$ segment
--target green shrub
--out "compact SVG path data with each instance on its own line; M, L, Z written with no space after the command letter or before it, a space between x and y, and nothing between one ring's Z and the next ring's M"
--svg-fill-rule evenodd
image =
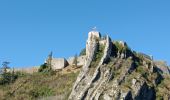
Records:
M80 56L86 55L86 48L82 49L79 55Z
M29 95L33 97L34 98L41 97L45 97L54 95L54 91L48 87L47 86L43 86L41 87L35 88L29 92Z
M12 83L18 78L18 75L17 74L13 74L9 72L7 73L5 73L1 74L0 83L0 85L4 85Z
M17 77L22 77L30 75L31 74L20 71L16 71L15 74Z
M98 65L102 57L103 57L104 51L105 46L103 45L99 45L97 52L95 53L95 57L94 57L92 62L91 63L90 68L90 72L89 72L91 76L94 72L95 70L95 69Z
M104 52L104 51L105 46L103 45L99 45L99 46L94 58L93 59L92 64L91 62L91 67L96 67L100 61L103 56Z
M127 53L131 53L131 49L126 45L124 46L117 41L115 41L114 44L119 52L125 52L126 50Z
M142 66L138 66L136 70L137 72L141 74L144 78L148 79L149 74L147 70Z
M123 46L117 41L114 43L116 47L118 50L119 51L121 51L123 48Z
M104 53L104 50L105 46L103 45L99 45L99 47L96 53L95 58L94 60L97 61L101 59Z
M50 71L50 69L48 65L46 64L48 63L43 63L45 64L42 64L38 70L38 72L42 72L45 73Z

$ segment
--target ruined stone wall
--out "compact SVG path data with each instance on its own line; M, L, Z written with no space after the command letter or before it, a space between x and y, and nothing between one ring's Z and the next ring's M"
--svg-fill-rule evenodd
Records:
M78 57L77 58L77 65L79 66L83 66L85 62L86 56L80 56ZM74 63L75 57L69 57L67 60L70 66L71 64L71 66L74 65Z
M66 59L64 58L52 58L52 59L51 63L52 67L53 70L62 69L66 67L67 65L68 67L68 63Z
M16 68L15 67L14 72L20 72L27 73L31 74L35 72L38 72L39 66L35 67L28 67ZM10 69L11 73L13 69Z

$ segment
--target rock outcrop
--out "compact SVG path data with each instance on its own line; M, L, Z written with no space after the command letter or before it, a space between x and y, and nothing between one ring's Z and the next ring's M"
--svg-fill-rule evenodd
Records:
M93 59L94 59L95 55L95 53L97 50L98 45L99 45L96 40L97 39L96 36L97 33L95 31L94 35L93 32L89 32L89 35L86 46L86 57L87 57L85 61L85 64L82 69L76 81L70 96L69 99L82 99L84 95L90 84L87 82L90 82L91 81L93 76L91 74L90 76L89 70L90 72L89 68L91 64Z
M72 91L69 97L69 100L154 100L158 97L158 93L157 88L161 83L164 79L163 76L158 69L153 60L139 53L137 53L133 51L129 48L125 42L121 41L114 41L113 43L108 35L105 39L105 40L102 39L99 32L95 32L91 31L89 35L86 46L86 58L85 63L72 89ZM170 98L170 93L169 96Z
M170 74L170 70L166 63L167 62L161 61L154 61L154 63L160 71L161 73L166 74Z

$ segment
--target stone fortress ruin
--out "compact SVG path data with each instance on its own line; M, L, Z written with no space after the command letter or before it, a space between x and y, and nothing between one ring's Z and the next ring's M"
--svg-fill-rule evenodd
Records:
M66 75L64 74L70 75L73 73L78 73L69 94L68 100L100 100L98 99L107 100L111 100L115 98L122 100L132 100L132 98L138 98L142 97L143 98L147 97L147 100L151 100L155 95L155 90L152 90L160 83L156 83L158 79L163 80L163 76L159 73L166 74L170 74L170 71L167 65L163 62L154 62L152 55L151 57L145 54L136 52L130 49L126 43L122 41L114 41L108 36L101 36L99 31L90 31L88 34L88 38L86 42L86 50L83 50L83 56L79 56L69 57L68 59L62 58L56 58L52 56L52 51L46 60L44 65L50 69L54 70L54 72L57 72L57 76L61 74ZM144 95L143 91L147 92ZM128 85L128 88L124 88ZM146 82L150 82L149 84ZM146 99L141 99L144 100Z
M78 67L86 66L90 59L90 62L93 59L92 54L93 56L96 51L97 43L106 46L112 44L113 42L117 42L124 47L127 46L126 42L120 41L111 41L109 36L101 36L100 32L93 30L88 33L88 38L86 42L86 48L85 52L86 54L82 56L77 56L69 57L68 59L64 58L56 58L52 56L52 54L51 53L45 61L46 64L50 64L52 69L55 70L60 70L68 67L71 66L71 67L76 65ZM16 69L14 70L28 73L33 73L38 71L39 67L40 66L37 66L33 67L24 67ZM154 62L158 67L161 66L160 69L162 69L164 73L170 73L170 70L168 68L166 63L164 62L158 61L154 61ZM137 53L139 54L143 57L149 59L149 60L153 60L153 56L149 56L145 54L141 53ZM117 55L121 58L125 58L127 56L126 53L122 53L118 52ZM49 61L50 58L50 63ZM76 59L76 63L75 61Z
M126 43L127 42L119 41L112 41L110 37L108 35L105 37L101 37L100 33L96 31L90 31L88 35L88 39L86 43L86 55L85 62L79 74L75 83L74 84L68 100L112 100L116 99L125 100L131 100L132 94L130 94L130 99L128 99L129 97L129 91L137 91L132 95L134 95L134 98L143 96L148 98L150 98L145 100L152 100L152 90L146 89L147 92L141 96L138 95L140 94L134 94L136 93L140 93L140 91L144 91L146 90L142 88L147 86L143 81L143 79L140 83L135 81L130 89L124 90L124 88L122 84L125 80L125 79L132 71L136 70L136 66L134 64L133 59L136 59L136 57L139 57L138 54L140 55L142 62L143 67L147 68L147 71L154 72L154 68L161 66L163 65L159 65L153 62L152 57L142 54L137 53L131 50ZM164 67L165 71L160 69L163 73L169 73L169 69ZM135 89L137 88L134 86L140 87L139 89ZM141 79L140 75L138 79L142 80ZM146 63L149 62L149 64ZM101 49L102 46L102 51ZM117 71L118 73L115 72ZM141 99L144 100L146 99Z
M80 56L75 57L75 56L67 58L69 59L63 58L57 58L52 56L52 54L51 54L46 58L44 63L49 64L50 64L52 69L55 70L60 70L70 66L75 66L75 58L76 60L76 66L80 67L84 66L85 62L86 62L88 57L91 53L92 50L90 49L91 44L93 44L92 42L94 39L95 37L95 40L100 40L98 41L102 44L105 44L106 42L106 38L101 38L101 36L100 32L93 30L95 31L90 31L88 34L88 38L86 44L86 55ZM15 69L17 71L25 72L27 73L31 73L38 72L39 66L34 66L36 67L23 67ZM49 61L50 59L50 63Z
M88 38L86 44L86 55L75 57L69 57L68 59L62 58L56 58L51 56L51 61L50 63L53 70L57 70L62 69L68 66L74 66L75 64L75 59L77 60L76 65L78 66L82 66L84 65L86 60L91 53L91 44L94 39L98 41L99 41L99 43L104 45L106 42L106 38L101 38L101 36L100 32L93 30L94 31L90 31L88 34ZM48 57L45 62L46 63L48 63L49 57Z
M68 59L62 58L56 58L52 57L51 62L50 64L53 70L57 70L62 69L69 66L74 66L75 65L75 61L74 63L75 59L78 61L76 61L77 65L75 66L83 66L84 64L85 58L87 57L83 56L79 56L79 57L76 58L76 57L69 57ZM50 58L46 58L48 59L44 62L47 63L49 62L47 60Z

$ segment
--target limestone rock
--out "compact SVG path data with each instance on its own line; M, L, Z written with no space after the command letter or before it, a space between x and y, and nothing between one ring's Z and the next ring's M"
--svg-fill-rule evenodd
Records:
M93 32L90 32L89 35L86 46L86 58L84 66L83 66L81 71L74 85L71 93L69 97L69 100L80 100L85 94L85 90L86 92L87 86L91 83L89 83L92 76L91 76L87 73L89 73L89 68L92 61L95 56L95 53L97 49L98 44L95 39L93 35ZM86 88L85 86L86 84Z
M154 61L154 63L161 72L165 74L170 74L170 70L166 63L167 62L161 61Z
M100 39L101 37L100 32L96 31L92 31L88 33L88 41L93 41L95 39Z
M115 49L115 45L108 36L104 39L104 40L100 38L99 32L95 32L91 31L93 32L89 32L88 41L87 39L86 48L86 58L85 63L72 89L72 91L69 97L69 100L155 100L156 98L156 86L160 84L162 80L163 80L162 75L158 70L154 64L152 59L151 59L147 56L139 56L140 54L130 51L132 50L127 49L127 44L124 42L120 41L118 45L122 45L120 49L123 49L118 51L116 47ZM104 50L102 50L99 52L98 48L102 46L104 46Z
M97 40L100 40L100 33L96 31L92 31L88 33L88 38L86 44L86 54L87 58L90 57L91 51L93 44L97 42Z

